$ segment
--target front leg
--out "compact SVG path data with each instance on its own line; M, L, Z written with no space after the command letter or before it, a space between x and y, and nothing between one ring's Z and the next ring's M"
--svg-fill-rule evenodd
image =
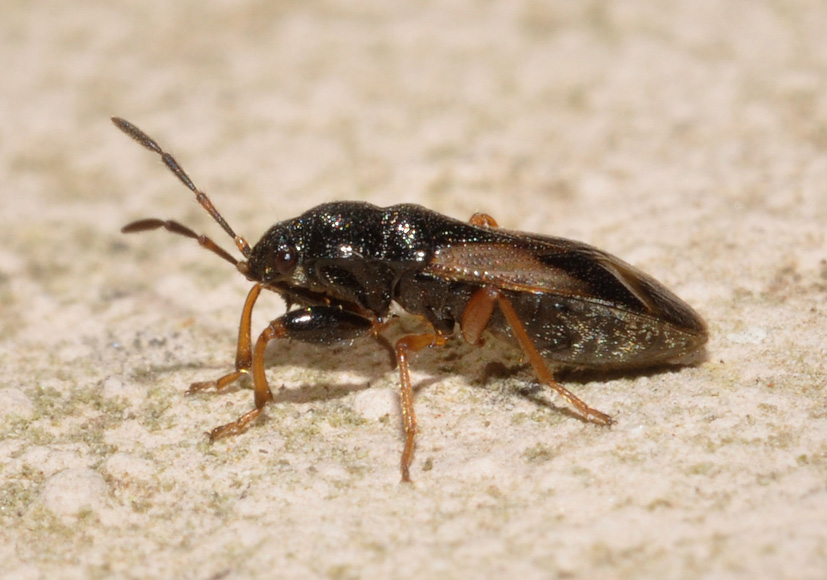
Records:
M236 381L243 375L250 372L252 364L251 319L253 307L262 289L261 284L255 284L249 292L243 308L239 328L236 359L234 372L227 374L216 380L192 383L186 394L193 394L200 391L212 388L219 390Z
M264 407L272 398L264 368L264 354L268 343L273 339L288 338L300 341L321 344L331 344L341 340L349 340L367 335L376 330L379 325L378 321L332 306L314 306L290 311L272 321L259 336L252 351L250 370L254 384L254 397L255 407L235 421L215 428L210 433L210 442L226 436L239 434L260 415ZM226 376L231 378L236 372Z

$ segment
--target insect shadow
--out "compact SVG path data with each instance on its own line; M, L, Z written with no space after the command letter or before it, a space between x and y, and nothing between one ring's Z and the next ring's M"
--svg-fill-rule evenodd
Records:
M492 360L484 365L478 382L480 386L492 385L498 381L514 381L508 390L509 394L523 398L533 404L564 416L586 422L583 417L565 406L554 404L545 386L534 378L530 363L521 361L513 364L504 363L500 360ZM601 369L560 366L554 369L555 379L562 381L582 385L590 384L594 389L599 389L602 383L610 383L617 380L659 376L679 373L683 368L700 366L707 360L707 354L704 350L681 361L680 365L668 363L643 368L623 369ZM507 352L512 350L510 346L503 344L502 349Z

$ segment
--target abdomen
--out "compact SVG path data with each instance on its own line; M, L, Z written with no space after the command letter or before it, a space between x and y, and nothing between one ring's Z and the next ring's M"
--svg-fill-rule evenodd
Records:
M546 359L572 366L615 369L643 367L678 361L699 348L707 341L704 327L682 326L643 314L633 312L599 302L543 293L529 293L504 291L504 295L509 299L536 347ZM511 332L501 313L496 309L488 330L511 337Z

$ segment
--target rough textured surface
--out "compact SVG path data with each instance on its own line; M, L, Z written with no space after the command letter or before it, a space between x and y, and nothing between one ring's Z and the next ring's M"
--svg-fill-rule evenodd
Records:
M741 577L820 578L827 567L827 414L824 402L827 324L827 10L822 2L690 2L388 2L196 3L5 2L0 30L0 196L0 364L0 576L19 578L198 578L256 576L354 578ZM386 353L370 342L324 350L294 343L271 348L267 368L279 400L246 435L209 447L202 433L251 407L248 389L185 398L187 384L228 371L246 283L226 264L184 239L158 232L125 238L118 230L126 221L149 216L178 219L231 248L231 243L157 160L110 126L113 113L132 120L170 149L238 231L253 241L270 225L325 200L360 199L383 205L413 201L461 218L485 210L505 226L580 239L609 250L655 275L706 316L712 333L707 363L680 371L566 382L584 400L619 419L611 430L583 424L563 411L558 400L532 390L513 353L457 345L415 357L420 433L411 486L398 485L401 440L393 372ZM282 307L274 297L260 302L255 319L258 329Z

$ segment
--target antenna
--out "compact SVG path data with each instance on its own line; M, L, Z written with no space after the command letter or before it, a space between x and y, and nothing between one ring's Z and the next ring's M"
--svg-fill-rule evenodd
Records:
M239 250L245 258L249 258L251 254L251 249L247 241L242 237L236 234L215 207L205 193L198 189L186 173L172 156L166 152L151 138L130 122L118 117L112 117L112 122L122 131L144 147L158 154L169 170L194 193L198 202L214 219L234 241ZM214 252L226 260L237 265L237 261L224 250L205 236L196 234L188 228L174 221L166 221L153 218L130 223L121 230L125 233L143 231L162 227L174 233L197 239L201 245Z

